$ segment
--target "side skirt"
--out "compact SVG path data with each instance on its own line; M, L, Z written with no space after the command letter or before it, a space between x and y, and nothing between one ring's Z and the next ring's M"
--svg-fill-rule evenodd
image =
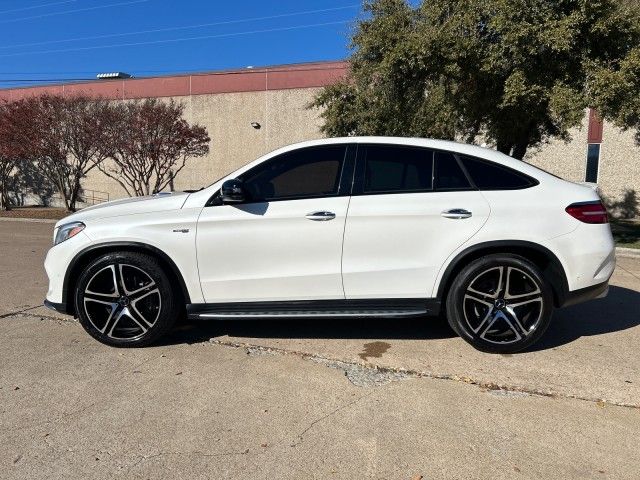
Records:
M187 304L188 319L226 319L289 318L404 318L439 315L440 302L436 299L345 299L343 300L282 301L266 302L244 302L205 304Z

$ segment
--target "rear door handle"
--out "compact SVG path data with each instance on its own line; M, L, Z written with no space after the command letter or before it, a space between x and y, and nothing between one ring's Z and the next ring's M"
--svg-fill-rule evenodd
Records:
M464 219L472 217L472 212L464 209L459 208L455 208L441 212L441 216L451 219Z
M304 217L310 220L317 221L326 221L334 219L336 217L335 213L327 211L317 211L315 212L308 213L308 214Z

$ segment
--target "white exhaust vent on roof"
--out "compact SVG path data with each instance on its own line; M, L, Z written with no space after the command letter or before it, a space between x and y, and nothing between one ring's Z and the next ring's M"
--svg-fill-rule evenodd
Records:
M123 79L132 78L132 75L122 72L111 72L107 73L101 73L97 75L98 80L99 79Z

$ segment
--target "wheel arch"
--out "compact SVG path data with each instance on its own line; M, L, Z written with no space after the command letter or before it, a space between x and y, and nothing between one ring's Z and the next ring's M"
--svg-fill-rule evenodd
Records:
M549 249L533 242L514 240L484 242L470 246L455 256L445 269L437 289L437 298L444 300L456 276L466 265L475 260L489 254L513 254L521 256L539 267L544 277L552 288L555 306L559 307L565 303L569 290L565 271L558 257Z
M179 291L182 297L184 305L191 302L189 293L182 275L175 263L167 254L158 248L148 244L140 242L108 242L89 246L78 253L70 263L65 274L62 292L62 298L66 309L66 313L75 315L75 305L74 296L76 284L82 270L94 260L100 256L108 253L121 252L131 252L144 253L152 256L156 258L169 276L178 283L180 287Z

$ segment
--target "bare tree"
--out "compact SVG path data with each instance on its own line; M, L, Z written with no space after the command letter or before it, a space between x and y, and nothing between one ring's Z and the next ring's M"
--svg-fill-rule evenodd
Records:
M108 155L108 127L112 120L113 110L107 101L83 96L68 97L45 95L15 102L11 119L12 133L14 140L27 146L26 158L32 159L36 168L55 185L68 211L75 211L81 192L81 183L88 173L103 161Z
M16 140L12 132L12 120L16 105L4 103L0 105L0 209L9 210L12 205L11 199L9 195L9 188L12 183L21 156L20 145Z
M9 186L11 182L13 172L15 168L15 159L6 157L0 153L0 209L6 210L10 210L12 205L9 195Z
M142 196L158 192L167 187L184 167L188 158L205 156L208 152L210 139L205 128L198 125L191 125L183 118L184 106L172 100L168 102L152 99L113 105L114 117L110 130L110 146L111 154L109 160L97 166L101 171L119 183L130 196Z

